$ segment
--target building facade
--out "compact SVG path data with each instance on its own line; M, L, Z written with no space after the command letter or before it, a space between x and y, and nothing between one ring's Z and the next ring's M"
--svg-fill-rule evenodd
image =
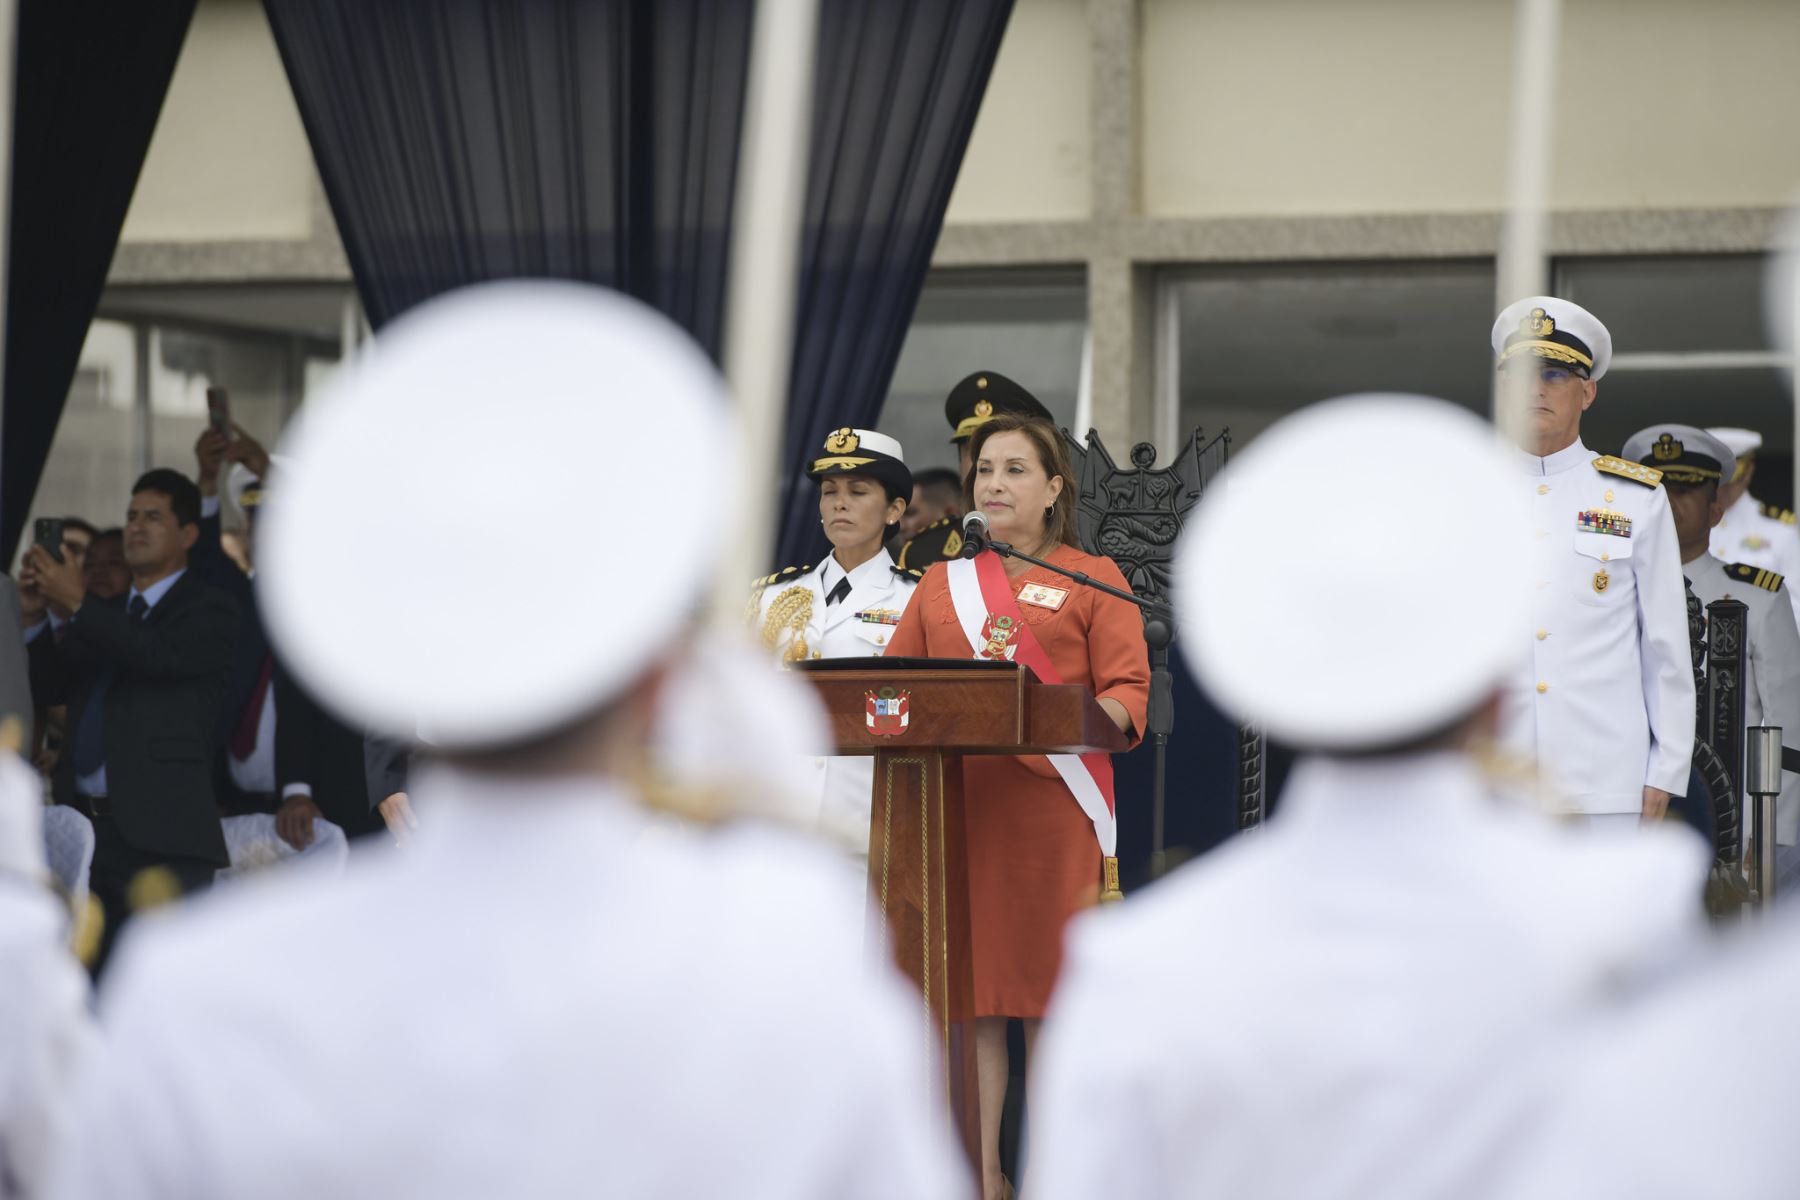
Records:
M921 465L954 463L941 408L947 388L970 369L999 369L1032 389L1073 429L1097 428L1118 454L1138 439L1175 447L1195 425L1245 441L1280 415L1315 400L1355 390L1409 390L1485 408L1513 81L1513 0L1017 0L881 422ZM1759 493L1792 502L1792 352L1771 335L1762 305L1768 253L1800 188L1800 146L1792 132L1800 91L1790 49L1800 43L1800 6L1780 0L1564 0L1549 122L1551 288L1593 309L1612 328L1618 353L1589 422L1591 444L1612 449L1631 430L1660 418L1757 426L1769 439ZM342 251L261 6L256 0L201 0L149 153L36 506L38 513L120 514L132 471L151 464L189 465L209 385L226 385L245 428L269 439L365 331Z

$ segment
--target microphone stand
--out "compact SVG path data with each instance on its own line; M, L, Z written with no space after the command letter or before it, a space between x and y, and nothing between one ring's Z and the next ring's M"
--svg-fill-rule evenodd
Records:
M1161 602L1147 599L1094 579L1084 573L1064 569L997 540L985 539L985 547L1004 557L1017 558L1082 585L1133 604L1143 612L1145 638L1150 651L1151 677L1146 720L1152 740L1154 760L1153 771L1151 880L1159 879L1166 871L1165 822L1166 749L1173 722L1172 676L1169 667L1169 648L1176 634L1172 608Z

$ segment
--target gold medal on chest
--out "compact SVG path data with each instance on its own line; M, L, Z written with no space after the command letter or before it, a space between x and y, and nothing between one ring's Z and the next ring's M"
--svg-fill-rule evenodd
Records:
M1595 594L1602 594L1607 590L1610 584L1610 577L1606 568L1601 568L1595 572L1592 581L1592 586Z

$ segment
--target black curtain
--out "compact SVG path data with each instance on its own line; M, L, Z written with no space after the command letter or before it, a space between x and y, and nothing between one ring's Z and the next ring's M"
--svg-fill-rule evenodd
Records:
M4 410L0 446L0 561L11 562L48 454L196 0L23 0L18 9L4 376Z
M782 462L780 517L774 566L816 561L825 544L819 527L816 492L802 472L828 430L843 426L870 427L878 415L919 295L1013 0L827 0L821 5L813 132L788 419Z
M742 0L264 0L365 308L375 327L424 299L461 285L505 277L556 277L599 283L635 295L672 316L717 358L721 344L726 259L753 5Z

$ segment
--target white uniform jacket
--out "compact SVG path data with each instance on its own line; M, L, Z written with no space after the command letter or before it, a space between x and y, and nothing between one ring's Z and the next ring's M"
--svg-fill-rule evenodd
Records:
M1737 599L1747 606L1745 705L1746 725L1776 725L1782 728L1784 745L1800 746L1800 632L1787 596L1788 588L1762 568L1736 573L1710 553L1684 565L1683 570L1702 606L1721 599ZM1777 807L1777 840L1780 845L1793 846L1800 831L1800 774L1784 772Z
M1710 552L1723 562L1745 564L1770 570L1788 579L1800 579L1800 525L1773 515L1747 491L1725 512L1721 522L1711 531ZM1790 584L1788 598L1800 617L1800 600L1796 600Z
M1579 1012L1703 932L1696 896L1708 864L1704 846L1687 829L1650 829L1638 838L1592 839L1496 800L1466 758L1445 754L1359 762L1312 758L1297 765L1273 820L1145 893L1077 918L1032 1071L1033 1158L1027 1183L1039 1200L1115 1197L1458 1197L1480 1195L1486 1174L1515 1149L1517 1127L1542 1101L1519 1067L1549 1024Z
M1545 783L1567 811L1594 814L1639 812L1645 785L1683 796L1689 776L1696 713L1684 586L1672 518L1663 488L1601 470L1595 465L1616 463L1639 474L1649 469L1599 456L1579 442L1546 458L1519 453L1536 551L1532 629L1526 632L1528 653L1504 695L1503 741L1510 750L1536 764Z
M659 817L600 780L479 777L440 767L421 772L414 788L432 815L407 853L377 850L334 879L301 871L195 900L128 933L102 995L99 1043L83 1062L44 1197L305 1200L321 1197L750 1197L785 1200L863 1195L905 1200L967 1194L968 1181L930 1086L915 994L864 945L863 913L843 906L845 863L794 835L748 822L702 830ZM0 1036L16 1039L36 1030L7 1025Z
M762 586L754 626L780 660L881 656L918 584L916 573L896 571L891 555L885 549L847 574L833 555L817 566L778 573ZM867 855L873 779L873 760L868 756L815 758L818 824L822 833L854 855ZM848 574L850 594L835 603L827 603L827 597Z

